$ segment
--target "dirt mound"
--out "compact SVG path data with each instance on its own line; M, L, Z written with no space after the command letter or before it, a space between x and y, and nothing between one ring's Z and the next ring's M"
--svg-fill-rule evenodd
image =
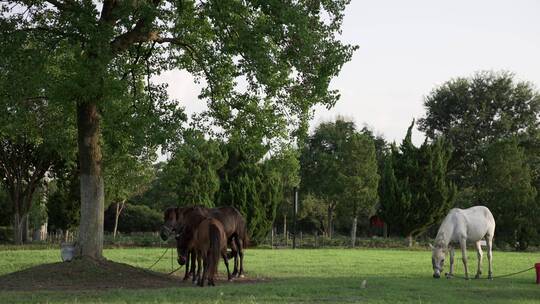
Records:
M105 260L99 261L88 259L81 259L70 262L46 264L40 265L5 275L0 276L0 290L19 290L23 291L40 290L78 290L101 289L112 289L123 288L127 289L150 288L159 288L188 286L192 286L191 283L182 281L181 277L168 275L134 267L129 265ZM241 282L248 283L252 281L247 279L240 279L235 282Z

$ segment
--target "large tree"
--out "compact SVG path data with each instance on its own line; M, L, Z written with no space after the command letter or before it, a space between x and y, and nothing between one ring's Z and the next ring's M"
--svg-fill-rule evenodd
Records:
M449 169L453 179L461 188L472 187L474 191L478 183L477 170L481 164L484 151L490 143L517 135L527 137L537 131L540 122L538 118L540 114L540 96L532 83L516 80L513 74L506 72L479 72L468 78L462 77L451 80L436 88L425 98L424 103L426 110L426 116L419 120L419 129L425 132L428 138L434 139L442 135L453 145L454 149L449 165Z
M108 109L118 93L126 90L125 83L169 68L186 70L198 79L204 79L206 85L200 97L209 101L209 113L218 123L227 124L246 104L257 107L263 104L273 109L276 116L290 115L293 124L315 104L321 103L331 107L338 98L337 92L327 90L330 79L338 73L343 63L350 59L353 48L339 42L335 37L340 30L345 6L349 0L285 2L235 1L124 1L106 0L102 2L62 0L43 1L10 1L2 5L1 34L0 41L5 42L9 36L33 36L47 44L49 52L63 55L59 65L64 80L58 83L67 107L76 107L81 188L81 221L79 237L80 254L98 259L102 257L104 192L100 138L101 132L101 115ZM160 93L154 85L146 84L149 92ZM239 76L245 79L245 86L238 85Z

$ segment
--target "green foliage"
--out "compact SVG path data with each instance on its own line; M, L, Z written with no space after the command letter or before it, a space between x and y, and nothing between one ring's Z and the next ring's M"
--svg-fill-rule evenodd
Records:
M131 156L152 155L157 144L163 144L165 148L178 139L174 126L184 119L181 109L167 98L165 85L154 85L149 79L164 70L184 70L194 76L197 82L205 83L199 97L208 103L208 111L201 114L199 124L209 123L218 127L229 140L234 137L251 140L259 155L249 156L259 161L275 142L288 140L289 133L306 125L311 108L317 104L333 107L339 96L336 90L328 90L330 81L351 57L355 47L341 43L336 37L340 32L347 0L305 2L215 1L201 3L197 1L141 1L136 3L106 0L101 3L89 1L10 1L9 5L2 5L0 24L0 54L15 54L32 63L44 63L51 75L41 78L48 88L44 99L51 103L57 102L62 110L73 111L77 106L80 121L89 120L88 124L78 124L78 134L92 134L96 140L102 131L109 148L131 142L143 150L117 154ZM79 137L80 168L84 175L92 168L101 174L101 143L85 145L86 138ZM84 218L82 227L93 227L101 225L99 218ZM83 183L81 192L97 191L95 185ZM101 201L100 192L94 201L82 200L90 208ZM90 114L82 109L99 109L99 116L90 118ZM36 46L24 52L13 46L22 45ZM132 131L128 140L110 140L117 133L123 139ZM95 249L100 256L100 247L95 244L86 247ZM15 87L24 81L24 73L15 83ZM104 149L105 161L112 153ZM158 132L163 124L165 132Z
M40 228L43 224L47 222L47 210L45 202L45 198L43 193L43 189L39 189L34 196L34 201L30 210L28 214L29 228L32 229L36 229Z
M138 232L154 232L158 231L163 222L163 218L161 213L143 205L134 205L126 203L125 207L119 218L118 225L118 231L123 233ZM115 211L114 205L112 205L107 211L105 215L105 224L104 228L106 231L113 232Z
M377 191L380 176L377 171L377 163L374 143L372 139L363 134L355 133L350 136L344 145L342 153L342 167L337 178L337 182L342 184L343 190L339 208L343 212L353 217L363 215L367 216L374 213L374 207L378 200L378 195Z
M49 231L55 231L59 229L63 230L74 229L78 226L80 217L80 185L78 175L78 171L76 167L66 167L61 171L57 171L57 178L49 184L49 195L47 201L47 207L48 225Z
M0 183L0 211L1 209L0 216L0 226L7 226L11 224L13 213L12 209L13 207L10 201L7 193L4 189Z
M538 235L540 223L540 205L537 199L537 192L532 184L531 171L523 148L519 147L517 138L497 142L490 145L485 154L484 162L481 168L481 199L491 209L496 221L496 240L500 242L507 242L519 250L524 250Z
M328 228L324 226L328 224L325 220L327 215L327 211L325 207L324 201L311 194L306 194L308 195L303 196L301 202L301 206L299 209L298 219L299 223L299 230L304 231L311 231L309 232L317 231L317 233L321 233L328 230Z
M411 141L413 121L399 149L393 145L391 154L386 159L380 187L380 201L381 205L380 214L393 232L406 236L415 236L423 232L432 225L438 222L447 214L448 210L452 207L456 192L456 188L449 180L447 176L447 167L451 154L449 146L443 138L436 139L433 143L424 142L420 148L415 147Z
M236 207L246 219L249 236L255 243L267 236L270 231L280 205L284 200L284 192L290 187L285 183L290 181L292 176L287 176L285 172L279 170L290 161L286 156L279 154L267 160L259 160L254 157L253 148L257 150L258 146L252 147L235 142L226 144L224 148L227 149L228 159L226 163L219 171L221 183L220 189L216 197L216 206L229 205Z
M341 213L353 217L363 214L369 214L377 201L377 188L379 177L377 170L377 163L373 139L368 135L358 132L353 122L339 118L334 122L322 123L309 138L308 142L301 154L301 188L303 193L310 193L322 200L325 204L328 213L326 231L331 234L333 213L337 209Z
M434 139L442 135L453 145L454 149L449 166L453 179L460 187L475 185L477 178L477 168L480 166L484 151L490 143L517 135L523 135L535 133L539 126L538 117L540 113L540 96L532 83L515 80L513 74L506 72L480 72L469 78L459 78L451 80L436 88L426 97L424 104L427 110L426 116L419 121L420 130L425 131L428 138Z
M170 191L175 193L178 199L177 206L201 205L210 207L214 207L214 199L215 195L219 189L220 183L217 171L224 165L227 158L226 154L220 150L220 145L217 141L205 139L202 133L194 131L184 133L184 142L179 145L164 168L161 176L162 180Z

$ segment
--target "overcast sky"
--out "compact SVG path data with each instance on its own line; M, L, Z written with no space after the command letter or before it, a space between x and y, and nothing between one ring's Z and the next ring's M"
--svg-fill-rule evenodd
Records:
M454 77L469 76L479 70L506 70L514 72L518 79L532 81L537 87L540 83L540 0L449 0L445 1L423 0L380 0L374 1L352 0L345 13L342 41L360 46L351 61L345 64L339 77L333 80L331 86L341 91L341 99L332 110L317 108L312 126L340 115L354 119L358 126L368 125L391 141L401 141L412 119L422 117L424 113L423 98L436 86ZM199 112L205 107L203 102L196 100L199 90L187 73L175 71L164 74L160 79L169 83L169 93L184 104L188 113ZM423 135L417 131L412 137L417 144L423 142Z

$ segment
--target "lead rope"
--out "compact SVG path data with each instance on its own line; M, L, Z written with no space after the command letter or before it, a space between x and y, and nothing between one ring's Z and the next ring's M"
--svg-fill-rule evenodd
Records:
M153 267L162 259L169 249L169 247L167 247L163 254L149 267L146 269L149 270Z
M495 279L507 277L513 276L515 275L529 271L535 268L534 266L514 273L511 273L503 275L498 276L494 276L490 279ZM463 276L452 274L452 277L462 278L466 278ZM479 278L482 279L489 279L487 278Z
M171 275L182 268L184 266L182 265L175 269L172 268L174 268L173 259L173 252L171 249L171 272L170 272L166 275ZM165 251L163 253L151 266L147 268L147 270L151 270L151 268L155 266L165 255L169 249L169 247L167 247Z

